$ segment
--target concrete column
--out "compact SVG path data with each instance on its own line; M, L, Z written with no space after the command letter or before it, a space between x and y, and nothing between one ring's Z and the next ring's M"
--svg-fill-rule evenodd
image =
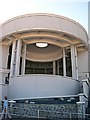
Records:
M22 56L22 63L21 74L23 74L24 76L25 72L25 65L26 53L26 44L23 45Z
M57 73L59 76L59 59L57 62Z
M72 70L72 78L75 79L75 57L74 46L72 44L71 49L71 58Z
M12 50L12 54L11 63L10 76L11 78L15 73L15 65L16 55L15 51L16 53L15 48L16 50L16 41L13 42Z
M16 60L16 64L15 75L19 75L20 66L20 62L21 50L21 44L22 46L21 41L19 38L17 45L17 49Z
M76 78L78 81L78 67L77 54L77 48L75 46L75 59L76 71Z
M89 95L89 91L90 83L88 79L89 78L85 79L82 80L83 84L83 92L85 96L87 96L88 99Z
M65 52L65 48L63 48L63 75L66 76L66 63Z
M53 75L57 74L56 73L56 64L54 60L53 62Z
M78 79L78 69L77 56L77 52L76 47L72 45L71 48L71 57L72 69L72 78L74 79Z
M78 116L77 115L78 119L79 120L85 120L85 102L77 102L77 104Z
M85 101L85 97L84 93L77 94L79 95L79 100L80 102L84 102Z

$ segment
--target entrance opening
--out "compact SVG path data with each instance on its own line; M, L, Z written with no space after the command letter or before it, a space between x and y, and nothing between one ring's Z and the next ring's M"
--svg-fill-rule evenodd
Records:
M53 62L36 62L28 60L26 60L25 74L53 74Z

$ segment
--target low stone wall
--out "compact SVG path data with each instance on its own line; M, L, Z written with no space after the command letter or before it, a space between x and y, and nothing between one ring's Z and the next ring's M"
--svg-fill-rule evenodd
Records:
M15 107L12 109L11 107L10 112L12 114L18 114L20 116L32 117L41 118L70 118L71 113L77 113L77 105L75 104L30 104L20 103L16 103Z
M78 102L75 104L69 104L71 103L67 104L34 104L28 103L30 104L26 103L14 103L16 104L12 107L9 107L9 111L12 116L16 118L38 118L53 119L53 118L57 120L60 119L64 120L63 119L65 118L66 119L70 118L68 119L75 119L73 118L80 120L80 119L82 120L83 119L84 120L86 116L85 115L85 103L83 102ZM0 114L2 111L2 105L0 108Z

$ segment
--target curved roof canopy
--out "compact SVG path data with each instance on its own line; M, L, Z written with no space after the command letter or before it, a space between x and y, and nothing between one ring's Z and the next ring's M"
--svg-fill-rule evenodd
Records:
M34 44L38 42L43 42L56 46L63 48L63 47L67 47L71 45L73 45L77 46L78 50L83 50L87 49L88 45L88 37L86 32L84 28L78 23L68 18L62 16L51 14L47 14L41 13L43 14L30 14L17 17L13 18L14 19L9 20L4 23L3 24L1 30L2 28L2 39L1 39L3 44L7 44L7 45L11 44L13 40L17 40L20 39L26 44Z

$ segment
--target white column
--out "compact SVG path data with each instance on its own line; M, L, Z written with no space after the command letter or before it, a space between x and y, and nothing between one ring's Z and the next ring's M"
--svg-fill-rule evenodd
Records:
M56 73L56 65L54 60L53 62L53 75L57 74Z
M71 48L71 57L72 69L72 78L74 79L78 79L78 71L77 58L77 54L76 47L72 45Z
M59 59L57 62L57 73L59 76Z
M22 63L21 74L23 74L24 76L25 72L25 65L26 53L26 44L23 45L22 56Z
M75 57L74 46L72 44L71 49L71 58L72 70L72 78L75 79Z
M63 48L63 75L66 76L66 63L65 52L65 48Z
M15 75L19 75L20 66L20 62L21 50L21 40L20 39L18 40L17 49L16 62L16 64Z
M16 41L14 41L12 47L12 52L11 63L10 76L11 78L15 73L15 62L14 64L16 57L15 59L15 54L16 50L15 52L16 45Z
M77 48L75 46L75 59L76 71L76 78L78 81L78 67L77 54Z

